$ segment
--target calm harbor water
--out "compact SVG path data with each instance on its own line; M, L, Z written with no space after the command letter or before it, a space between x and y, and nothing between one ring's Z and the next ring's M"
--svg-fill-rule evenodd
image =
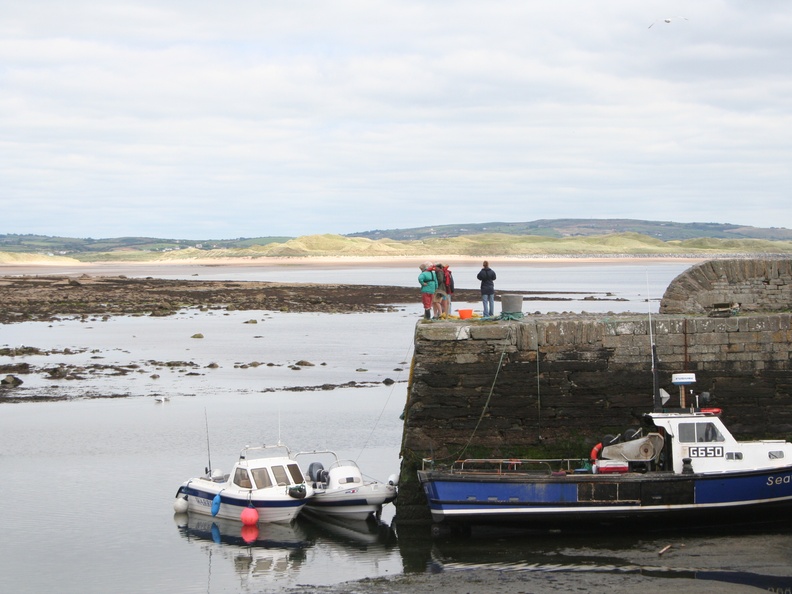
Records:
M0 326L0 347L34 346L57 354L0 358L0 365L27 362L37 367L85 366L82 379L53 380L40 373L22 377L21 395L69 396L67 401L0 403L0 456L3 538L0 542L0 592L266 592L409 572L464 571L481 567L510 571L576 573L583 589L602 572L639 573L664 583L679 576L746 586L747 591L789 591L792 586L792 532L789 519L780 519L778 526L707 533L607 535L482 535L474 540L430 540L396 532L392 505L386 506L380 524L332 525L301 518L292 526L263 525L254 541L243 540L239 525L204 518L173 516L172 501L178 485L208 465L228 470L245 444L283 442L294 450L333 448L342 457L355 458L366 474L381 481L398 471L401 423L398 417L404 404L414 328L421 311L417 300L396 312L341 315L186 311L168 318L122 317L113 319ZM685 263L556 267L511 266L499 272L499 289L581 293L580 300L532 302L523 311L647 311L646 293L659 297L670 280L690 265ZM371 271L329 269L286 271L214 268L198 271L199 278L333 282L412 284L418 269L381 269L382 281L373 281ZM589 301L582 296L609 293L628 301ZM457 279L476 273L455 268ZM670 543L674 547L661 558L657 552ZM168 402L156 403L154 395L169 395ZM295 368L300 359L314 364ZM131 370L120 376L118 366Z

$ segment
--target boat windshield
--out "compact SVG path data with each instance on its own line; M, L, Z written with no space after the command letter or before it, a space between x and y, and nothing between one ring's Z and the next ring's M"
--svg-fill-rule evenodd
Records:
M273 485L272 481L268 472L266 468L256 468L252 470L253 478L257 489L269 488Z
M296 484L302 484L305 480L303 474L298 464L293 463L288 465L289 471L292 477L292 481Z
M285 467L280 465L273 465L271 468L276 482L278 486L285 486L291 484L299 484L305 481L298 465L296 464L289 464Z
M248 489L253 488L247 470L243 468L237 468L235 472L233 482L239 487Z
M697 422L695 423L679 423L679 441L685 443L712 442L723 442L724 438L713 422Z

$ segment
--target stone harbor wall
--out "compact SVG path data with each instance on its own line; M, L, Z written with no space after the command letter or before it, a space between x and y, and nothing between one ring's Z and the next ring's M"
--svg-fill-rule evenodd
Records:
M723 408L722 418L737 438L792 438L792 315L782 307L790 263L779 262L751 265L741 261L721 266L702 265L675 279L663 300L668 310L672 294L695 310L694 301L682 297L681 285L695 293L693 278L701 285L711 275L709 298L699 298L700 305L740 294L740 310L730 309L718 317L688 314L651 316L645 315L543 315L496 321L464 320L417 322L415 334L415 350L405 410L400 485L396 521L407 523L429 522L429 513L415 473L426 457L445 463L464 457L548 457L587 458L591 448L606 434L616 434L640 424L641 414L652 410L651 342L656 343L660 384L671 396L668 406L679 406L679 388L671 384L672 373L694 372L697 380L686 395L689 405L694 402L692 394L709 393L708 407ZM730 291L714 270L736 275L735 289ZM749 270L756 272L769 295L762 297L757 282L750 280Z
M792 307L792 259L741 259L737 260L711 260L690 268L673 280L668 287L661 301L660 313L708 313L729 308L741 311L789 311Z

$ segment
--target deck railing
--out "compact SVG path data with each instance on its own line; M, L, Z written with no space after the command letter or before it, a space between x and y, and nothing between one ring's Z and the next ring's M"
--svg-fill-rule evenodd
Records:
M565 474L571 473L580 468L590 468L590 461L583 459L534 459L512 458L481 458L456 460L447 470L452 473L509 475L514 474L543 474L550 475L556 472ZM424 458L422 462L422 470L430 470L435 468L435 460Z

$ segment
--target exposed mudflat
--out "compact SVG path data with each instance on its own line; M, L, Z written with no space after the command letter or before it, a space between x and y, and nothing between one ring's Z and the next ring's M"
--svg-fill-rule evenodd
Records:
M309 586L287 590L285 594L398 594L406 593L459 594L535 594L581 592L609 594L666 594L671 590L701 594L724 594L769 591L743 584L736 584L680 577L660 579L635 571L622 574L588 573L553 571L529 572L482 569L472 569L438 573L404 574L390 578L375 578L343 583L332 586Z
M336 313L387 311L393 308L393 304L420 302L419 288L404 287L325 284L288 284L269 282L243 281L170 280L155 278L129 278L122 276L84 276L78 277L54 276L0 276L0 323L50 320L59 316L170 315L183 308ZM478 290L464 290L455 293L456 299L477 301L481 296Z

